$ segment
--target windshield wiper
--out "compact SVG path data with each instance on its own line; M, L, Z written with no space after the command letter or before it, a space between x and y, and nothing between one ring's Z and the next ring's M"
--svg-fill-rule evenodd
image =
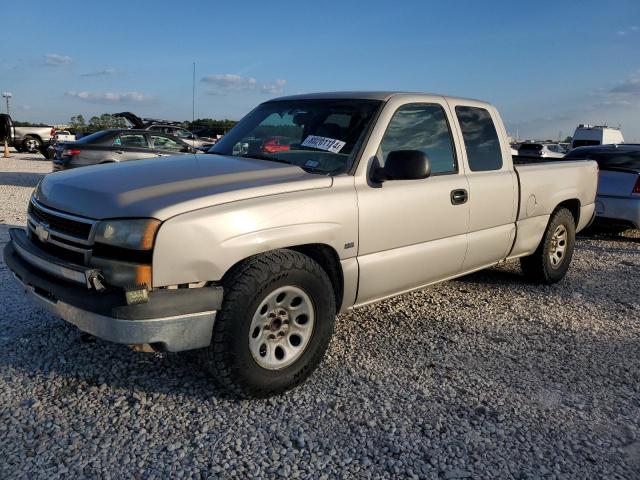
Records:
M278 158L263 154L257 153L255 154L247 154L239 155L240 157L245 158L250 158L259 159L276 162L278 163L282 163L291 165L291 163L287 161Z
M264 154L257 153L255 154L249 154L239 155L240 157L245 158L252 158L259 159L281 163L301 168L307 172L316 174L327 175L331 173L326 171L312 167L304 165L298 165L276 157L272 157Z

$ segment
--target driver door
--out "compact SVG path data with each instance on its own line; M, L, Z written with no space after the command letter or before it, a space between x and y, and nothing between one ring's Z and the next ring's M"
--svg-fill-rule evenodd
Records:
M356 181L359 211L359 242L358 261L360 272L356 304L361 304L422 286L457 274L461 271L467 248L467 232L469 220L469 202L461 196L464 191L468 197L468 183L462 165L457 159L454 136L451 131L447 105L438 97L434 97L435 101L427 103L412 103L400 105L394 110L378 148L372 167L378 162L381 167L391 150L421 150L430 157L432 174L427 178L415 180L393 180L374 185L367 177L366 182ZM460 194L454 199L454 191Z

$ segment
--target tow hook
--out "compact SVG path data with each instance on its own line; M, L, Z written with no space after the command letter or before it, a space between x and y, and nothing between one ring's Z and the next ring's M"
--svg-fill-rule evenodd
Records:
M99 272L95 271L92 271L88 276L88 282L96 291L101 292L105 290L106 288L102 282L102 278Z

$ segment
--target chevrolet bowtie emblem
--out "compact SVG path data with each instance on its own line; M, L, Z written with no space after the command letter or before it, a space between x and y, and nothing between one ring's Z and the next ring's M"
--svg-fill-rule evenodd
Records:
M47 242L49 238L48 224L36 224L35 232L37 236L41 242Z

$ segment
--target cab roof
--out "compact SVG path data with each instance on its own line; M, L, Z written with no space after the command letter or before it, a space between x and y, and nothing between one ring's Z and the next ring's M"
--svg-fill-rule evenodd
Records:
M462 102L467 101L488 103L480 100L449 96L436 93L416 92L390 91L337 91L335 92L326 92L310 93L280 97L267 101L269 102L299 100L329 100L336 99L346 100L350 99L355 100L372 100L387 101L391 98L397 96L415 96L426 95L443 97L446 99L454 99Z

